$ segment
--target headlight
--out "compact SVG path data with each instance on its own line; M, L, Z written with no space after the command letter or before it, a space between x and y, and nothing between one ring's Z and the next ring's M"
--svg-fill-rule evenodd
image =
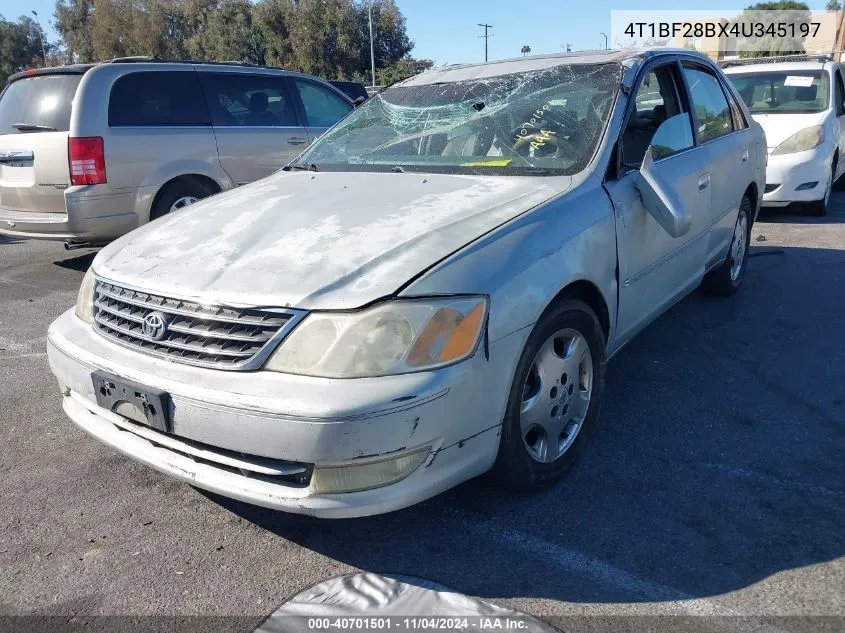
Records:
M486 320L487 300L483 297L455 297L390 301L368 309L352 313L313 312L306 317L281 344L265 365L266 370L323 377L350 378L406 373L439 367L465 359L473 353L477 345Z
M803 129L791 136L775 148L771 155L780 155L809 150L821 144L825 139L824 130L823 126L818 125Z
M89 268L83 279L78 293L75 313L78 318L87 323L91 322L93 315L93 293L95 278L92 268Z

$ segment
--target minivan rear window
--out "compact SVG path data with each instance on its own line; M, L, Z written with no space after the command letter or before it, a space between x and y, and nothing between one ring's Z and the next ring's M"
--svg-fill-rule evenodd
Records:
M0 97L0 134L10 134L57 131L68 132L70 123L71 104L83 74L57 74L55 75L38 75L17 80L8 85Z
M141 71L128 74L117 79L112 87L109 101L108 116L109 126L204 126L212 124L196 71Z

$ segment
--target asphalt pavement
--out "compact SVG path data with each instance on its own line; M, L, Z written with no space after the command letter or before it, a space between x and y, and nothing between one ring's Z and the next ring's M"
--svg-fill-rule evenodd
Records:
M845 631L845 193L834 193L833 211L827 218L805 218L788 211L763 216L754 227L748 271L740 292L727 300L695 293L666 313L609 363L605 408L588 450L565 481L539 493L521 495L498 490L483 477L407 510L368 519L325 521L273 512L204 493L121 457L86 436L65 417L45 353L47 325L74 303L77 288L94 255L89 251L66 252L61 244L0 238L0 616L54 616L63 627L91 616L165 616L161 630L184 629L191 616L221 616L205 623L203 630L250 631L288 597L313 584L353 570L403 574L432 580L467 594L543 618L568 631L603 630L636 621L643 631L649 616L716 616L697 620L711 630L738 630L740 624L765 622L779 630Z

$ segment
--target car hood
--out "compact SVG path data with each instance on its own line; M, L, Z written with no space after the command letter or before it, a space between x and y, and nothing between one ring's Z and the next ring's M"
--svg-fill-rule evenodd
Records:
M93 262L97 275L155 293L207 302L237 305L340 309L360 306L395 292L407 281L476 238L570 187L571 177L470 176L397 173L326 172L281 172L260 181L210 198L140 228L104 248Z
M752 114L752 118L762 126L766 136L767 149L772 150L788 138L802 129L824 123L826 112L807 114Z

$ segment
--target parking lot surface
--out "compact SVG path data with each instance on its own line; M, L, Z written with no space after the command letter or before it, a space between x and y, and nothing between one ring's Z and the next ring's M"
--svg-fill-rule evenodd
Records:
M378 517L341 521L324 521L263 510L204 493L116 455L86 436L65 417L45 353L47 325L73 304L79 283L94 255L88 251L65 252L61 244L0 239L0 615L247 616L222 622L220 630L250 631L288 596L327 578L359 569L427 578L474 596L557 622L565 630L597 630L616 615L713 615L712 630L784 615L768 624L783 630L842 630L845 622L845 263L845 193L835 193L829 217L807 218L785 212L764 216L754 227L748 271L741 291L731 299L713 299L696 292L661 317L610 362L603 415L586 453L563 483L533 495L502 492L481 477L414 508Z

